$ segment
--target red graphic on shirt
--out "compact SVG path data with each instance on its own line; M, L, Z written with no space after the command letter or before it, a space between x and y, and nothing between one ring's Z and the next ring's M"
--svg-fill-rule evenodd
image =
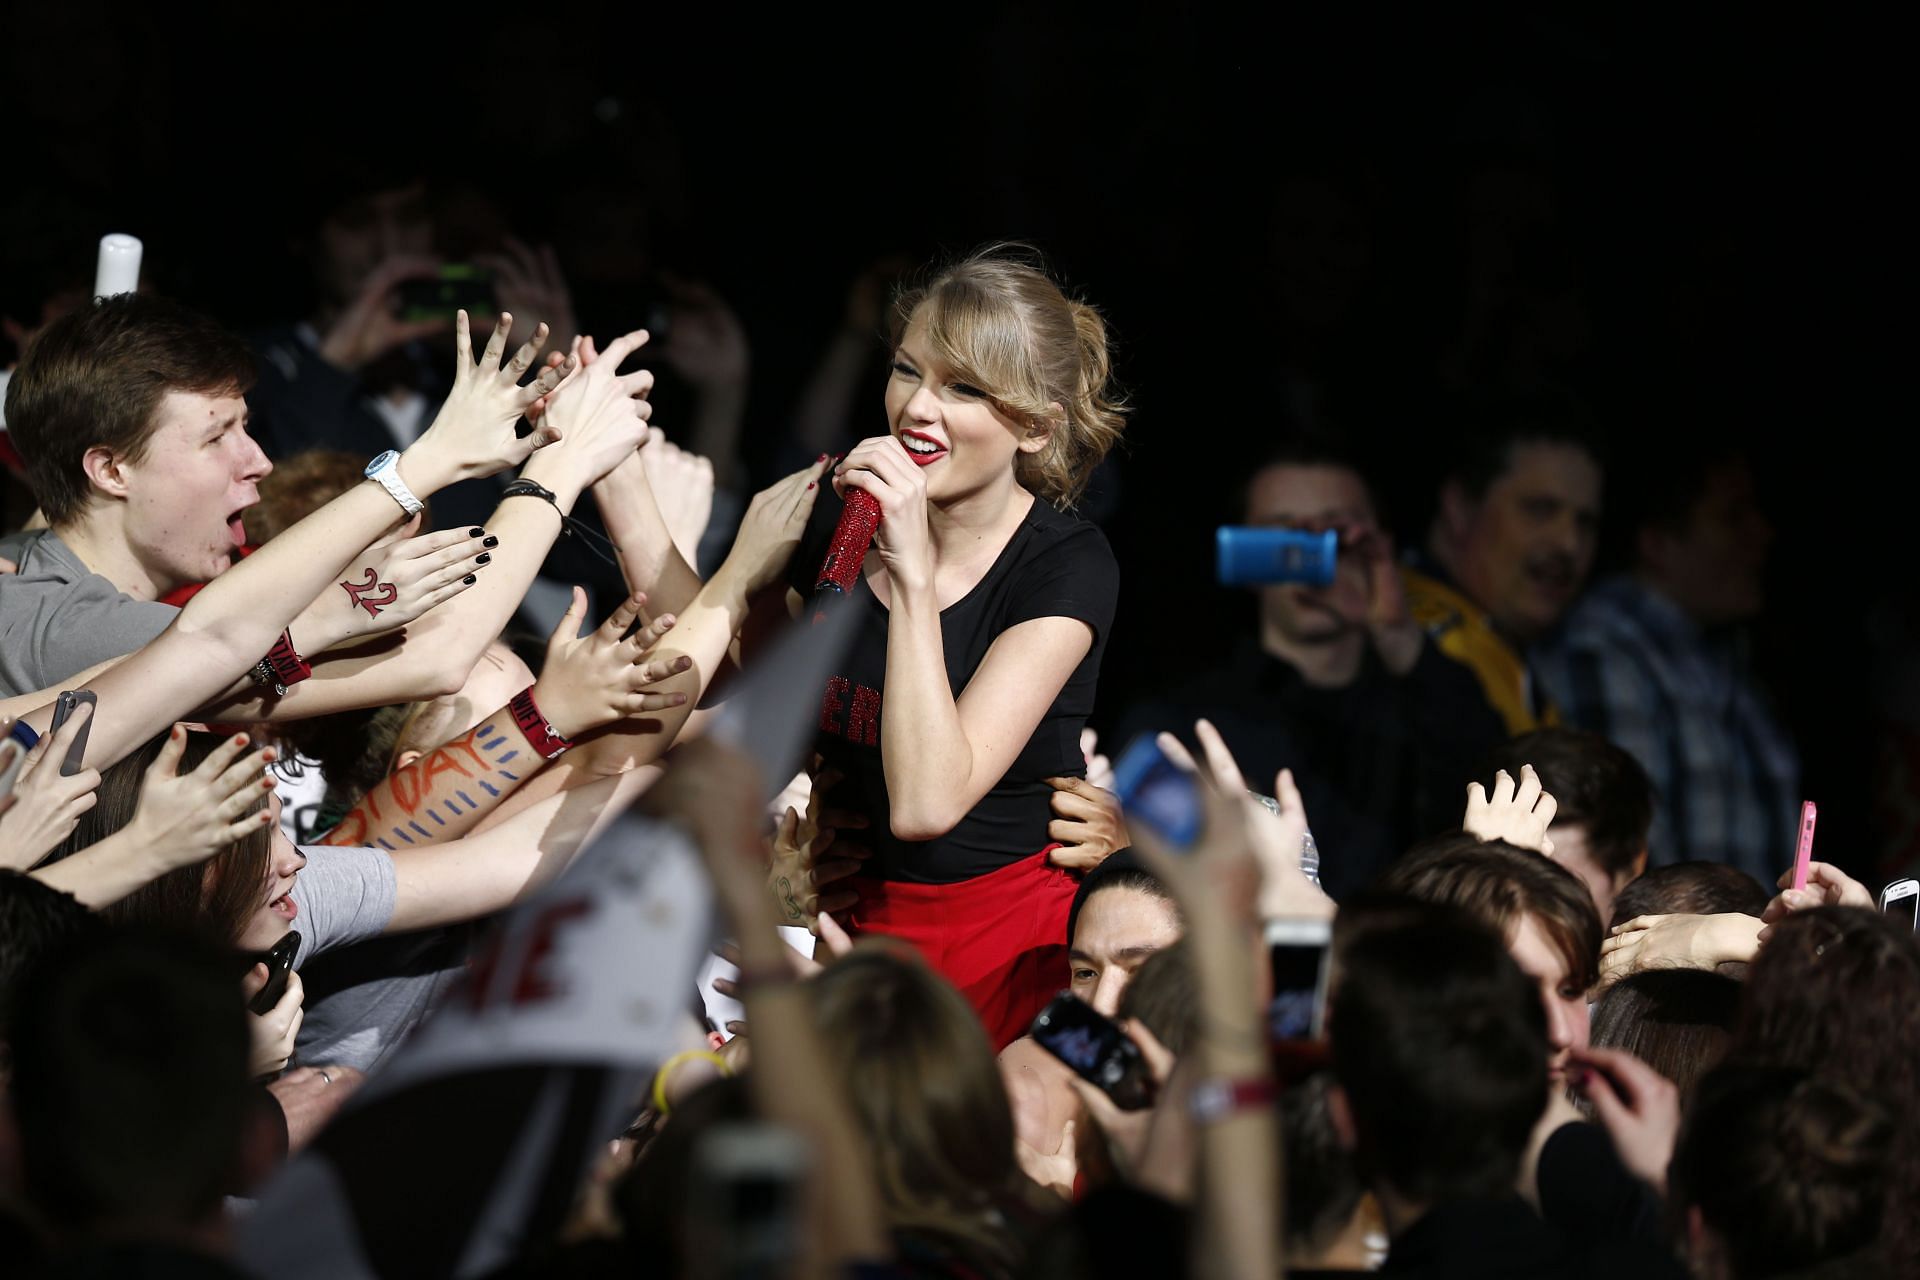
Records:
M843 676L829 677L822 701L818 724L820 730L859 745L874 746L878 744L878 727L882 700L879 691L863 685L856 686Z

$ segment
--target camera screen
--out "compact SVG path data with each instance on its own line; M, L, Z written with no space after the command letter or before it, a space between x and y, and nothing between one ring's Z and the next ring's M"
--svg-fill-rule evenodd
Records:
M1032 1033L1043 1047L1081 1074L1090 1076L1114 1051L1121 1034L1116 1026L1080 1001L1055 1000L1042 1014L1046 1026L1036 1025Z
M1324 944L1272 944L1269 949L1274 994L1269 1008L1270 1036L1278 1040L1308 1039L1316 1034L1316 1012L1320 990L1320 973L1325 953Z

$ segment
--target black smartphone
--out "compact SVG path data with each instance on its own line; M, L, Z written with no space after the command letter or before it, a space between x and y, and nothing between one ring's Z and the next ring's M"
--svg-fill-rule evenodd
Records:
M1038 1014L1029 1031L1038 1044L1104 1092L1123 1110L1139 1110L1152 1104L1155 1086L1143 1055L1118 1025L1067 991L1060 993Z
M1269 1009L1270 1038L1276 1042L1319 1039L1323 1032L1331 924L1324 919L1274 919L1265 926L1273 991Z
M259 1016L271 1011L284 995L302 938L298 931L290 930L268 953L254 959L251 963L265 962L270 973L265 987L250 1001L249 1011Z
M97 701L94 691L92 690L63 691L58 696L52 721L48 731L50 735L58 732L81 704L95 708L92 714L80 727L61 766L61 776L71 776L81 771L93 721L93 715L97 715Z
M491 274L482 268L463 264L451 264L442 267L435 277L402 281L396 289L397 311L401 319L410 322L433 320L452 320L457 310L466 310L470 316L492 315L498 311Z

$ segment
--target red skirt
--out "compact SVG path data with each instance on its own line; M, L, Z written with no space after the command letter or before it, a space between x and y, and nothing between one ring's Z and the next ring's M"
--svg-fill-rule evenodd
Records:
M1069 983L1066 930L1077 879L1047 861L1054 844L1041 852L986 875L956 883L932 885L852 877L847 883L860 894L860 903L844 917L849 933L894 936L910 943L961 992L985 1025L997 1051L1026 1033L1041 1007Z

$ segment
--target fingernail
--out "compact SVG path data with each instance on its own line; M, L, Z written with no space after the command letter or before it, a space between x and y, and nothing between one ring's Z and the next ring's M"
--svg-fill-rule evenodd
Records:
M829 455L822 453L816 460L816 465L826 462Z
M484 529L479 527L469 528L468 533L470 537L480 537L485 533Z
M244 746L248 744L250 740L247 734L242 733L235 736L235 741L237 745Z
M810 482L806 485L807 490L814 490L818 485L814 482Z
M477 576L470 574L463 579L463 583L470 586L475 584L477 581Z
M482 565L490 563L491 559L490 553L484 552L477 556L476 563Z
M483 539L483 546L487 548L492 548L497 546L499 542L498 537L489 535Z

